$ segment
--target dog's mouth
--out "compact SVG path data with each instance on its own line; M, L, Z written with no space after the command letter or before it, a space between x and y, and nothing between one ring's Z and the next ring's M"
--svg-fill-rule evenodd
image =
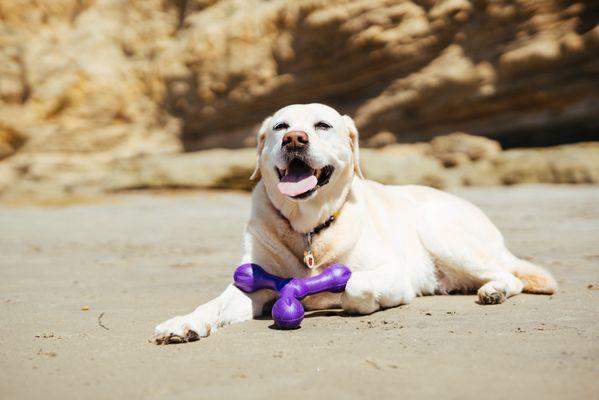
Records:
M302 199L306 198L328 183L334 170L333 166L328 165L320 169L314 169L305 162L295 157L288 165L286 169L275 168L280 180L277 186L281 193L295 199Z

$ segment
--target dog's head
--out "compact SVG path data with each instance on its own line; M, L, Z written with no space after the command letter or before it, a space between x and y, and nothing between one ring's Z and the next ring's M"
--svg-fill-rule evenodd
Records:
M258 133L258 158L256 168L251 178L255 179L262 178L269 194L276 204L282 201L303 202L319 199L328 200L342 192L356 174L361 178L358 155L358 132L351 118L345 115L341 115L331 107L321 104L297 104L282 108L264 121Z

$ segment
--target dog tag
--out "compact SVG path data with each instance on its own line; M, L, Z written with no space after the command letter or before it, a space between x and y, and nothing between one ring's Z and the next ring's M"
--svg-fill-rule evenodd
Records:
M311 269L314 267L315 261L313 254L311 250L308 250L304 252L304 256L303 260L306 266Z

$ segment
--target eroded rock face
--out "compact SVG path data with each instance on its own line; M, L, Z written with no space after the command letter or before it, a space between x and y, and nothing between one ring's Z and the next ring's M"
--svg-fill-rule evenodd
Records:
M271 0L27 0L0 2L0 192L20 180L54 188L43 178L50 170L57 174L51 181L64 181L85 173L90 183L114 162L215 147L236 147L253 145L255 126L266 116L287 103L325 102L355 117L364 142L379 147L394 142L427 140L436 135L460 131L495 137L508 144L561 142L566 134L587 139L597 134L599 109L599 86L597 57L599 51L598 2L513 1ZM472 157L450 152L439 158L448 166L465 164ZM82 184L78 179L66 186L75 190Z
M459 130L498 138L512 145L535 145L526 138L549 144L563 140L564 126L570 126L581 133L594 134L588 120L597 121L598 72L596 64L598 10L595 2L568 4L554 1L480 2L457 0L421 2L368 0L364 1L320 1L247 3L228 16L230 3L222 2L188 18L180 40L185 48L187 71L177 79L168 78L167 89L171 113L182 117L185 143L190 150L212 146L235 146L248 137L247 128L278 107L291 103L317 101L328 103L354 116L364 140L381 131L393 132L401 142L416 141ZM216 26L209 24L210 19L222 21Z
M469 163L469 162L492 158L501 151L501 147L498 142L484 137L471 135L459 132L455 133L436 137L430 142L432 155L441 161L445 167L452 167Z
M524 183L550 183L599 184L599 142L590 142L535 149L516 149L501 151L498 143L487 138L456 133L435 138L433 142L426 142L410 144L391 144L378 149L362 149L360 155L362 170L367 178L386 184L419 184L442 188L476 185L506 185ZM0 192L0 198L58 198L67 195L94 195L105 192L139 189L232 189L251 190L256 183L249 178L256 164L256 152L254 148L232 149L213 149L187 153L144 155L116 160L97 158L90 161L88 156L72 156L69 163L61 163L59 156L51 154L38 157L35 163L26 163L17 166L20 173L19 179L15 179ZM450 157L459 157L460 162L448 164L446 160ZM443 152L439 152L439 143L443 144Z

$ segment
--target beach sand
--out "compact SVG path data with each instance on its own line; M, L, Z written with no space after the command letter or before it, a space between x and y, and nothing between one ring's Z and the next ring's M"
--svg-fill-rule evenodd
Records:
M219 294L229 281L240 258L244 223L249 213L250 198L247 193L227 192L128 193L111 195L85 203L36 205L12 203L0 204L0 399L56 399L241 398L248 399L383 398L504 399L508 398L587 399L599 397L599 186L526 186L458 189L456 193L479 205L502 230L509 247L518 255L548 267L559 281L560 289L554 296L519 295L495 306L479 306L474 295L424 297L415 299L411 304L366 316L349 317L335 311L309 313L298 331L272 330L270 317L229 326L196 343L158 346L148 342L156 323L186 312Z

